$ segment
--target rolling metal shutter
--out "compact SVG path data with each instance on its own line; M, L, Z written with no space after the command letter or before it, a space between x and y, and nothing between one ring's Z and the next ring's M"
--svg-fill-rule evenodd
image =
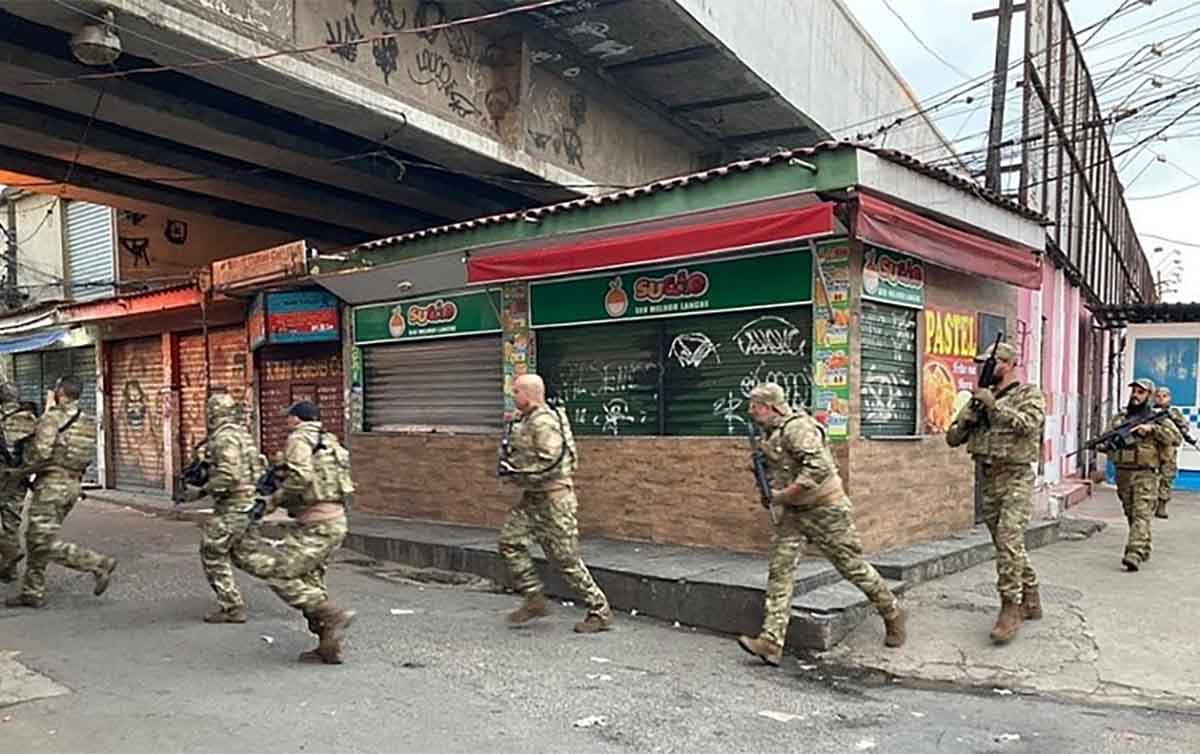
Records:
M192 450L206 435L206 404L208 396L205 368L205 346L203 333L191 333L180 336L179 343L180 393L181 415L181 445L184 459L189 458ZM247 395L247 376L246 361L248 353L245 328L239 326L209 330L208 336L208 378L213 389L224 388L243 406Z
M16 354L14 358L15 381L19 389L21 400L36 402L40 411L44 410L45 394L52 389L59 376L73 375L80 381L81 389L80 406L84 412L96 418L96 398L97 384L95 348L90 346L71 349L62 349ZM97 466L94 462L84 473L83 482L88 483L97 481Z
M44 398L41 354L37 352L30 353L19 353L14 355L14 377L22 401L31 401L37 404L40 412L43 407Z
M363 349L365 386L364 417L367 431L438 428L484 432L499 428L502 424L504 408L501 339L497 334L374 346Z
M862 345L861 434L865 437L894 436L912 436L917 434L917 327L916 310L878 304L863 301L860 322Z
M296 346L269 346L259 350L259 405L261 421L261 450L269 456L284 450L289 431L284 413L296 400L311 400L318 406L325 429L334 433L344 445L344 393L342 353L340 343L327 344L309 344L301 348Z
M165 469L163 458L161 393L164 385L160 336L114 342L111 351L111 388L109 417L113 442L112 452L115 486L119 489L165 489Z
M72 298L82 300L111 295L114 289L111 283L114 279L115 238L112 208L78 201L69 201L66 206L66 234L68 273Z

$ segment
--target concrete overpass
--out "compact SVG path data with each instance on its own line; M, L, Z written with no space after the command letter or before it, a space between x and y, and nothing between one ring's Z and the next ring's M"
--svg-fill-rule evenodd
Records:
M503 11L528 2L497 0L56 0L36 2L0 1L0 169L49 185L65 180L88 197L156 204L339 244L644 182L709 166L738 156L814 143L870 116L914 105L908 89L839 2L773 0L571 0L485 22L414 32L453 19ZM123 52L110 67L86 67L71 55L69 38L100 19L110 9ZM926 145L941 136L931 127L905 130Z

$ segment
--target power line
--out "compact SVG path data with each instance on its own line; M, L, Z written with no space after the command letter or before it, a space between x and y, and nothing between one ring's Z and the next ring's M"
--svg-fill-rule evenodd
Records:
M957 74L966 81L970 81L973 78L945 58L928 44L924 40L912 27L903 16L895 8L889 0L880 0L883 4L892 15L896 17L913 38L931 55L952 71Z

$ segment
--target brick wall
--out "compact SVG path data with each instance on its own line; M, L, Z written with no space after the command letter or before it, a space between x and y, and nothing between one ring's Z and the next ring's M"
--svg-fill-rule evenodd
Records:
M758 503L745 442L718 438L577 438L581 462L576 480L580 525L583 535L748 551L766 551L770 541L769 520ZM494 476L499 438L474 435L413 435L378 433L352 434L357 511L427 521L498 527L518 494L516 487L500 483ZM846 444L837 448L843 470L847 461Z

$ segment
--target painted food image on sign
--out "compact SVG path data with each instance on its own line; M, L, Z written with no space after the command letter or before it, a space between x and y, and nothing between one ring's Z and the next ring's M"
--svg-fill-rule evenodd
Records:
M846 438L849 432L850 354L850 285L849 246L843 242L819 245L814 267L813 350L813 414L825 427L829 438Z
M949 312L925 309L925 363L922 373L922 385L925 432L930 433L944 433L949 427L957 413L970 399L976 386L977 365L973 358L978 353L976 316L971 313Z

